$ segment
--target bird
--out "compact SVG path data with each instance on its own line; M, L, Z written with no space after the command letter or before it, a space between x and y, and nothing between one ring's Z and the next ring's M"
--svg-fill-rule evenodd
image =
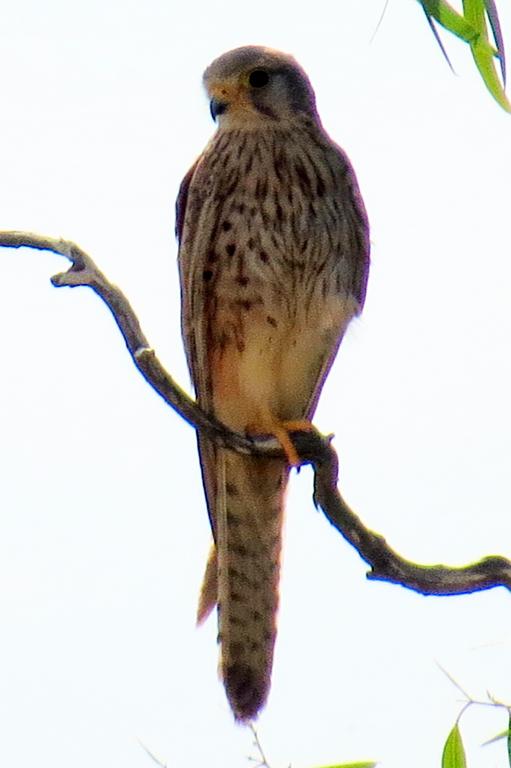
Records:
M300 464L289 432L310 427L318 398L349 322L363 310L368 275L370 243L368 219L355 174L345 152L332 141L320 122L313 89L305 72L292 56L263 46L242 46L217 57L205 71L203 81L218 129L182 181L175 206L184 347L198 405L232 430L249 435L275 435L283 449L282 458L241 454L216 445L203 430L198 432L198 450L213 541L197 610L200 624L217 605L220 652L219 671L234 718L244 724L254 720L266 703L270 689L279 599L279 578L285 493L291 468Z

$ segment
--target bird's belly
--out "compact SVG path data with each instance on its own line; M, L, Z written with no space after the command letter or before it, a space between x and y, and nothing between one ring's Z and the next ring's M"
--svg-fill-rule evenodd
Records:
M217 338L225 341L213 346L209 353L215 415L235 430L267 431L272 422L302 419L309 415L311 399L327 361L334 355L346 327L356 311L356 302L350 297L341 298L330 296L317 305L313 303L307 312L298 312L292 316L277 306L265 303L255 304L244 312L240 312L237 304L218 313Z

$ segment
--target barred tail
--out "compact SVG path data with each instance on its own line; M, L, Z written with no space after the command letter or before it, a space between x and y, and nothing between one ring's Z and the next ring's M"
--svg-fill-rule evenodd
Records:
M244 456L226 451L218 451L216 512L217 544L209 558L199 609L199 620L205 618L213 606L216 592L218 604L219 640L221 644L221 671L228 699L236 719L242 721L253 720L265 702L269 692L275 640L284 498L288 472L287 465L280 460Z

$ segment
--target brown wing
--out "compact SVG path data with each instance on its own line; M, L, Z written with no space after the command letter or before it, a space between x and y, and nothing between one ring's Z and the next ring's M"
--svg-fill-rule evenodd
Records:
M187 360L198 403L206 410L211 409L210 387L208 386L204 335L205 329L204 306L196 292L198 288L194 279L196 272L194 260L200 257L196 248L192 247L199 224L199 216L195 205L193 212L188 210L189 194L194 175L201 158L198 158L182 180L176 202L176 217L175 230L179 245L178 260L180 272L182 316L182 333ZM203 482L212 532L215 537L215 528L213 505L216 494L216 448L212 442L197 432L198 449Z
M211 220L201 187L203 180L194 181L203 157L201 155L190 169L181 183L176 204L176 233L179 243L178 259L181 285L182 331L187 361L198 402L206 411L211 409L211 389L208 375L206 334L207 330L207 319L205 315L204 283L201 278L204 270L204 260L207 249L204 244L209 242L215 225Z
M311 419L315 411L324 384L336 356L349 320L361 312L365 301L370 261L369 222L354 170L344 151L334 143L329 140L331 151L330 162L340 170L339 186L341 215L338 220L339 231L338 236L342 246L342 256L350 262L351 282L349 288L354 300L353 314L347 319L340 315L336 338L330 347L326 348L324 356L318 359L317 376L303 417Z
M175 225L175 234L179 244L182 239L188 195L190 184L200 158L198 158L186 174L181 183L175 205L175 214L176 218Z

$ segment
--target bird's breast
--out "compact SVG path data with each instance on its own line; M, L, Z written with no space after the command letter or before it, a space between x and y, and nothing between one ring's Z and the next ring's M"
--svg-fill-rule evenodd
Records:
M307 307L309 294L321 286L321 280L339 269L346 249L342 205L342 169L332 167L329 155L319 144L300 134L298 142L292 131L281 130L253 132L232 131L217 135L206 152L198 168L193 185L198 197L195 207L200 209L202 218L209 218L208 242L199 244L205 265L203 278L217 297L232 296L247 312L262 301L289 303L289 312L296 312L299 306ZM290 303L289 298L292 293L297 299ZM338 288L342 288L339 277Z

